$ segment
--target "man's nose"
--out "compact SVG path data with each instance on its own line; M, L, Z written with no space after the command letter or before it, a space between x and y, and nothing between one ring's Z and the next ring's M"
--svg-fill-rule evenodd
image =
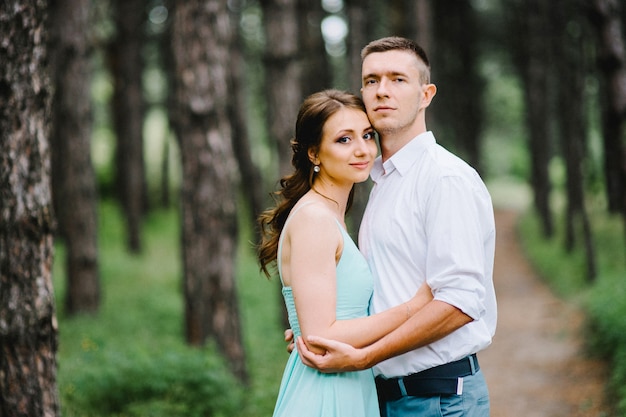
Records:
M388 83L389 81L385 79L381 79L378 84L376 92L378 96L388 96Z

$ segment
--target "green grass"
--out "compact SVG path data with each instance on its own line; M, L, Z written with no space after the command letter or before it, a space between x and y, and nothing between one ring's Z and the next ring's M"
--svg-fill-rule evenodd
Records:
M576 247L569 253L565 250L564 241L564 221L561 215L554 217L555 235L549 240L543 239L539 221L532 211L527 211L521 219L519 226L520 238L526 254L542 277L546 280L555 292L561 296L568 298L582 295L593 288L586 280L586 264L583 249L582 234L578 232ZM621 220L618 216L610 216L597 207L590 215L590 221L592 226L598 276L595 283L600 284L616 274L626 278L626 243L624 239L624 227Z
M251 378L249 388L237 384L212 345L199 349L185 345L183 333L183 306L178 221L176 211L152 213L145 223L143 254L134 256L126 252L122 219L116 207L111 204L102 204L100 212L100 262L102 293L102 305L98 314L68 318L62 309L65 290L64 247L57 244L54 278L60 331L58 382L63 415L68 416L266 416L271 414L287 356L279 318L280 301L276 282L269 282L261 277L247 237L242 238L237 263L238 269L237 278L248 367Z
M624 227L620 218L616 216L609 216L599 208L590 213L597 260L598 274L593 284L585 280L585 263L581 240L574 251L567 253L563 248L563 218L557 217L556 221L557 231L554 238L546 240L541 237L538 219L531 212L527 212L520 221L519 229L523 247L527 255L540 275L558 295L580 305L586 313L586 347L589 354L605 359L609 363L610 375L609 388L610 402L614 405L619 416L626 416L626 243L624 239Z

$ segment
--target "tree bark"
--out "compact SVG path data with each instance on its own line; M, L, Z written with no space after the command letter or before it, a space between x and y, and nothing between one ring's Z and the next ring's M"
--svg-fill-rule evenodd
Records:
M432 25L433 27L432 14L432 2L429 0L416 0L415 9L416 17L415 15L416 26L414 29L414 38L428 53L434 50L433 45L433 32Z
M65 312L70 315L85 312L96 312L100 305L100 282L98 260L97 196L95 175L91 159L92 109L90 92L91 84L91 48L87 34L90 27L90 0L57 0L51 12L51 71L55 88L53 114L52 147L54 198L63 237L67 247L67 288L65 296Z
M278 176L282 176L292 172L290 141L295 133L294 128L298 110L303 99L301 88L302 69L298 59L298 54L300 46L297 12L297 0L261 0L266 41L265 57L267 110L267 121L270 139L276 145L279 162Z
M225 2L218 0L192 0L175 3L171 27L170 73L172 78L171 121L180 146L183 172L182 197L182 237L185 304L185 327L187 342L193 345L204 345L210 337L215 339L219 348L229 361L235 375L243 381L247 380L234 269L237 246L237 205L238 169L232 147L232 123L227 112L234 93L228 89L231 64L230 50L233 43L233 29Z
M320 2L307 0L298 0L298 11L297 15L298 19L300 45L300 51L302 70L301 88L303 98L315 92L325 89L333 87L333 79L327 52L326 53L325 42L322 35L321 24L325 13Z
M350 70L350 89L356 94L360 94L360 90L362 86L362 63L360 54L363 47L368 43L370 35L368 28L370 27L369 16L367 11L365 2L361 0L345 0L344 2L348 19L349 35L347 38L348 44L348 59Z
M391 32L395 35L405 37L417 41L427 52L431 49L426 49L427 45L423 42L428 40L418 37L418 33L426 35L430 27L430 22L426 23L424 18L429 18L428 12L431 6L426 4L428 0L392 0L390 10L390 20Z
M47 59L47 1L15 1L0 10L0 104L0 192L1 196L0 227L0 415L8 417L59 416L59 404L56 381L58 333L51 273L53 257L53 211L50 184L50 153L48 140L51 98L52 94L45 64Z
M624 43L624 30L620 19L621 11L621 3L616 0L594 0L589 3L590 17L597 30L598 48L598 66L603 76L601 86L602 120L606 185L609 208L612 213L622 213L626 228L626 148L624 140L624 135L626 120L626 47Z
M589 217L585 208L583 167L585 163L587 128L587 113L585 83L588 66L584 57L584 33L573 33L567 29L575 21L583 28L581 9L578 5L567 0L558 0L550 3L552 17L550 26L560 33L559 47L555 49L556 69L560 75L557 80L558 96L557 104L560 140L566 168L566 194L567 198L565 219L566 223L565 246L567 251L572 251L576 244L576 225L580 224L583 235L587 267L586 276L589 282L594 281L597 275L595 253Z
M270 142L275 144L278 157L278 171L274 176L281 177L292 172L290 142L295 133L294 128L298 110L303 99L302 86L302 68L298 60L298 56L300 45L297 12L297 0L261 0L266 43L264 59L265 69L265 80L267 103L266 117ZM289 327L288 316L284 303L280 301L282 326ZM276 291L280 291L279 285Z
M367 11L371 10L372 0L365 1L359 0L345 0L346 13L348 17L349 35L347 38L348 48L349 77L351 89L355 94L360 95L360 91L362 86L362 68L361 51L366 45L370 41L376 38L373 31L375 24L374 20L378 18L378 15ZM366 182L355 184L355 190L353 204L350 210L347 214L346 220L349 225L352 237L356 240L359 228L371 189L372 183L368 180Z
M249 132L249 118L247 100L247 84L245 80L246 62L243 51L245 50L244 42L238 29L235 33L235 47L231 51L232 66L231 71L231 90L235 92L230 108L230 119L234 121L233 126L233 147L240 171L243 196L248 204L249 219L255 234L255 243L260 237L260 231L255 227L257 218L266 207L265 187L264 178L258 162L252 154ZM233 21L239 21L240 13L234 13L232 17Z
M116 189L122 205L126 221L127 231L127 244L130 251L138 254L141 250L141 225L147 202L146 180L145 176L143 134L144 110L145 106L142 88L142 76L145 62L142 57L144 41L144 27L146 23L145 1L139 0L114 0L114 20L117 34L108 51L109 61L114 82L114 89L112 101L112 111L116 136Z
M484 82L479 70L479 50L478 45L481 39L481 28L476 23L475 12L471 3L464 0L443 2L434 2L433 10L436 24L434 28L436 47L430 53L433 66L433 82L441 86L432 106L432 112L436 113L436 132L441 141L459 152L478 172L482 173L480 153L483 118L482 102L484 87Z
M550 134L550 123L551 111L550 100L553 94L552 84L550 80L550 50L551 34L549 30L547 3L542 0L508 0L505 7L508 12L508 20L513 36L511 48L516 66L523 82L526 128L528 135L531 164L530 182L533 192L535 209L541 221L543 236L548 238L554 235L554 227L550 204L551 185L548 169L553 147Z

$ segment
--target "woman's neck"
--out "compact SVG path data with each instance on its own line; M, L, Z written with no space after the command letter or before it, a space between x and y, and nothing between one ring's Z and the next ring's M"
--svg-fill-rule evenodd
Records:
M322 184L315 183L310 192L310 197L324 203L330 210L334 212L339 220L343 221L346 210L350 190L345 190L340 187L334 186L326 186Z

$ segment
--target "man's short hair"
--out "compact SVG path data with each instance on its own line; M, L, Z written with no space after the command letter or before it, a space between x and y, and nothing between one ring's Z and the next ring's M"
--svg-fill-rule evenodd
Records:
M414 41L406 38L393 36L375 40L366 45L361 52L361 57L363 61L368 55L374 53L391 51L395 50L406 51L414 54L423 65L423 69L420 71L423 83L430 83L430 63L427 55L423 48Z

